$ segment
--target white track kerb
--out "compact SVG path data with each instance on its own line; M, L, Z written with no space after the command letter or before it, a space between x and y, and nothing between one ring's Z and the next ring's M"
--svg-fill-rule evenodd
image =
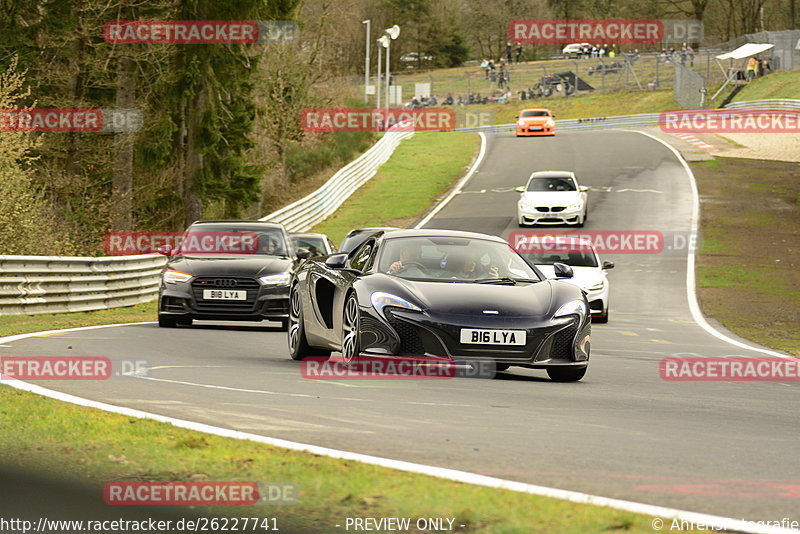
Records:
M654 517L653 524L655 529L660 519L662 528L667 528L670 520L674 518L705 525L709 528L757 534L797 533L798 531L741 520L616 499L502 479L468 472L333 449L232 430L85 399L21 381L9 380L1 383L21 390L77 405L101 410L126 416L163 422L182 428L219 436L262 443L267 445L334 458L354 461L468 484L566 500L573 502L606 507ZM781 357L788 357L776 352L747 345L732 339L717 331L701 316L694 292L694 255L690 250L687 277L687 285L692 316L698 324L710 333L721 340L739 347ZM461 188L474 173L481 162L486 149L486 137L482 134L482 142L480 154L467 174L428 216L416 226L421 226L443 207ZM48 334L124 326L128 324L83 327L15 335L0 338L0 345L32 337ZM678 152L669 147L683 164L692 183L695 201L691 231L696 234L699 203L694 176Z

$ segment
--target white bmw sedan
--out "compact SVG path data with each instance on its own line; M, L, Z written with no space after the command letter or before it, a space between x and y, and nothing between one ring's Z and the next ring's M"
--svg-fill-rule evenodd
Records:
M583 226L587 218L588 212L588 187L579 185L574 173L567 171L546 171L532 173L526 186L521 186L515 189L521 194L518 204L518 226L535 225L572 225Z

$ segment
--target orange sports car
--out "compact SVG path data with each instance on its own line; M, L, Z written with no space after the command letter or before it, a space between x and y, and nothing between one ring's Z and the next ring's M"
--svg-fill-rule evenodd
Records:
M516 128L516 137L525 136L555 135L556 126L555 123L555 117L549 109L523 109L517 117Z

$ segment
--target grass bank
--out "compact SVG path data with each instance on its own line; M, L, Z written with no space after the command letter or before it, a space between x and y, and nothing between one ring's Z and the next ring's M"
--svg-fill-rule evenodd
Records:
M796 179L800 171L800 164L771 161L725 158L718 158L711 161L692 164L702 201L701 218L702 247L698 255L697 270L698 294L704 313L739 335L755 342L800 356L800 245L800 182Z
M4 459L18 468L36 470L45 465L53 477L79 479L86 486L95 488L99 496L105 482L126 480L155 481L219 480L224 481L279 481L291 483L297 488L298 501L291 505L240 507L197 507L192 511L207 517L276 517L279 529L288 532L331 533L348 517L446 517L455 519L453 532L518 533L568 533L605 532L652 533L650 517L620 511L513 492L483 488L352 462L284 450L252 442L222 438L177 428L170 425L82 408L1 386L0 391L0 412L5 430L17 429L0 433L0 446L4 451Z
M418 218L465 172L478 150L480 139L476 133L419 133L400 144L389 161L380 168L376 176L363 186L332 216L315 227L312 231L326 233L338 244L351 228L375 226L392 226L407 227Z

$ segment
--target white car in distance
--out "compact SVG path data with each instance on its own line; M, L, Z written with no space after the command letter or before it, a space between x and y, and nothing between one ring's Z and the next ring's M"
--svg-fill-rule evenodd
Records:
M528 262L534 264L547 278L556 278L553 263L562 263L570 266L573 272L573 278L560 278L562 281L576 285L586 292L593 321L599 323L607 323L609 318L609 283L606 270L614 268L614 263L609 261L601 262L594 246L589 240L580 238L571 238L564 240L570 234L560 235L561 240L555 242L542 239L537 243L529 240L524 251L519 252Z
M579 185L577 178L573 172L565 171L545 171L532 173L526 186L521 186L515 189L522 194L518 202L517 217L519 226L534 225L575 225L582 227L587 219L588 211L588 187Z

